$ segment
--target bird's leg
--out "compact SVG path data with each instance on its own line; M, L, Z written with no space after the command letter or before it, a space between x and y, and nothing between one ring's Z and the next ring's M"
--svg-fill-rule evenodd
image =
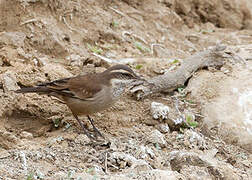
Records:
M104 139L106 139L104 137L99 130L95 127L94 122L92 118L89 118L91 117L87 115L88 119L90 122L96 135L98 134L98 135Z
M75 118L79 123L83 130L84 134L88 136L91 140L95 140L95 139L88 131L88 130L79 119L77 115L73 113L72 113Z

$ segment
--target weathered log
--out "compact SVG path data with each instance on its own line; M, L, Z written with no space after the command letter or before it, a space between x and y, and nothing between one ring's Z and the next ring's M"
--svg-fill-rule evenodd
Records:
M176 70L172 72L168 72L162 75L156 76L151 79L148 80L148 83L140 84L138 84L131 88L131 93L133 93L137 95L137 99L143 98L144 97L153 93L164 92L170 92L178 88L179 87L184 86L185 82L193 75L193 73L200 69L210 67L219 67L223 65L224 65L226 57L232 57L224 51L227 47L220 45L216 45L218 46L213 47L201 52L199 52L185 59L181 64Z

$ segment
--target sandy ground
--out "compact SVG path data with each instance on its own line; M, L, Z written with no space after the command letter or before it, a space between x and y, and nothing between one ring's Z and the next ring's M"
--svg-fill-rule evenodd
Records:
M192 87L197 89L195 96L184 96L177 92L170 94L155 94L137 102L132 95L128 93L109 110L92 115L96 125L111 143L96 146L88 144L90 140L81 133L81 129L65 105L60 102L55 98L33 94L20 95L12 92L20 87L71 76L88 72L100 72L110 65L93 54L97 54L112 59L116 62L121 62L125 58L134 58L135 62L129 64L135 71L147 78L161 74L190 55L221 42L231 47L252 44L251 16L248 7L243 3L232 1L225 3L221 0L217 1L198 2L189 0L182 3L175 0L143 1L132 0L114 1L66 1L53 0L43 1L20 0L10 1L0 0L0 118L0 179L148 179L164 179L168 178L180 179L252 179L252 154L235 142L226 143L216 128L205 132L201 110L203 105L218 95L218 88L213 88L216 92L205 91L205 86L198 86L196 82ZM174 110L174 97L178 97L180 101L179 108L182 113L194 113L197 126L192 128L169 128L166 121L153 120L150 109L152 102L160 102ZM226 76L232 77L231 73L224 73L219 76L213 76L216 70L204 76L200 72L195 75L204 77L201 83L208 83L210 77L212 82L218 81ZM179 112L171 111L169 116L177 118ZM233 65L226 67L232 72ZM82 121L87 122L86 116Z

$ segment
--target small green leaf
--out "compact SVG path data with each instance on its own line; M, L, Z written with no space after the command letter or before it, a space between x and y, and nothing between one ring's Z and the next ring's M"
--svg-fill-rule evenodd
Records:
M144 66L140 64L139 64L137 65L136 65L135 69L139 69L138 70L142 68Z
M27 176L26 180L33 180L34 175L32 174L34 173L29 173Z
M178 92L181 93L183 93L181 92L185 89L181 87L179 89L178 87Z
M100 54L104 51L102 49L95 46L91 46L90 44L87 44L87 46L89 49L90 50L94 53L99 54Z
M194 121L193 122L193 117L191 115L187 115L186 117L186 121L189 126L193 128L194 128L198 126L198 122Z
M57 118L53 120L54 126L55 127L57 128L57 126L58 128L61 122L62 118Z
M143 45L141 45L143 44L139 42L135 42L135 47L141 51L142 52L150 52L150 49L146 47Z
M195 120L194 122L190 122L189 125L194 128L195 128L199 125L198 124Z
M114 27L115 28L119 26L119 23L116 21L112 21L112 24L111 22L112 27Z
M192 121L192 116L191 115L187 115L186 118L186 122L188 123Z
M170 64L175 64L180 62L178 61L180 60L176 59Z

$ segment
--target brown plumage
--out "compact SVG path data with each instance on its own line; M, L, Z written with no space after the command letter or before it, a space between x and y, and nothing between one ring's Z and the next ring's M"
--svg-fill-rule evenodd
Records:
M109 107L120 97L128 83L129 83L135 80L139 80L139 78L128 66L124 65L116 65L111 67L102 73L81 75L75 77L62 79L50 82L40 84L34 87L28 87L22 88L16 91L18 93L32 93L45 94L56 97L66 103L66 104L72 112L74 116L78 121L82 128L84 132L89 138L94 139L94 137L89 133L87 129L78 118L78 115L87 115L89 120L92 125L95 132L95 137L98 135L102 136L98 129L94 126L93 121L88 115L100 111Z

